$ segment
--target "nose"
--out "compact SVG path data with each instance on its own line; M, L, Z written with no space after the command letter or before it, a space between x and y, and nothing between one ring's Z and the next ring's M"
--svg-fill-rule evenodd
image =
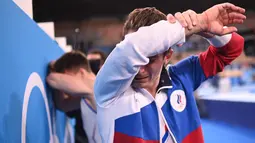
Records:
M146 66L141 66L139 72L140 73L144 73L146 70Z

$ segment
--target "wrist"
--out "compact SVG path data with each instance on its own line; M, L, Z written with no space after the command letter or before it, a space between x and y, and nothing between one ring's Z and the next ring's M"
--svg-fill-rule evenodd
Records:
M185 32L186 36L189 36L193 34L197 34L203 37L207 38L211 38L210 36L214 37L213 36L213 35L206 34L204 33L209 31L208 28L209 30L208 18L207 14L204 12L200 14L197 14L197 18L198 22L196 26L192 29L190 30L187 28L185 28Z
M197 34L203 37L208 39L209 38L213 38L215 35L211 33L207 32L200 32Z
M200 26L200 32L204 32L207 31L208 32L210 28L209 29L210 25L209 27L208 17L206 13L207 12L203 12L203 13L197 15L198 23L199 28Z

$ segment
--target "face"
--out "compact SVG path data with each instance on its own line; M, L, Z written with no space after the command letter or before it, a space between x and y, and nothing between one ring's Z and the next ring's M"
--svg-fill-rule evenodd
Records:
M173 51L171 48L165 53L159 54L155 56L151 57L149 57L149 62L147 65L140 67L140 69L138 73L135 77L132 83L132 86L136 88L143 88L147 89L152 88L157 88L157 87L159 83L160 76L163 66L168 63L172 55ZM132 33L135 31L133 30L129 30L127 34Z
M140 67L140 69L138 73L135 77L132 83L132 86L136 88L152 88L157 87L157 86L159 82L160 75L164 62L164 58L163 54L160 54L149 58L150 61L149 62L147 65Z

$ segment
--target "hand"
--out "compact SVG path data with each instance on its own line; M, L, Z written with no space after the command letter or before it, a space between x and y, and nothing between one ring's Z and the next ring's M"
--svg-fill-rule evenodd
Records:
M188 10L182 13L179 12L175 13L175 16L171 15L173 14L168 14L167 17L168 22L173 23L175 23L177 19L177 21L185 28L189 28L187 29L190 30L195 26L197 25L198 21L197 17L197 13L195 11L191 10Z
M175 13L175 16L171 15L173 14L168 14L167 16L167 20L171 23L175 23L176 21L177 20L185 29L190 31L191 30L194 28L198 27L197 24L198 23L199 23L197 15L198 15L195 11L191 10L188 10L182 13L179 12ZM201 32L198 34L204 37L206 36L207 38L210 37L214 37L204 32ZM176 45L179 47L181 47L181 45ZM201 29L200 27L199 29Z
M202 19L200 22L202 21L203 24L201 25L204 31L207 32L218 35L223 35L238 31L237 30L237 28L233 26L225 28L223 27L231 24L242 24L246 18L247 17L243 14L245 13L245 9L242 8L234 5L230 3L222 3L224 4L219 4L212 7L207 10L201 14Z
M55 68L54 67L55 61L51 61L48 65L48 71L49 73L54 72L55 72Z

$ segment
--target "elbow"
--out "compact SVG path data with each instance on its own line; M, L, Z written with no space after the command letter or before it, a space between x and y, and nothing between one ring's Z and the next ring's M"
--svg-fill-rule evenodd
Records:
M46 78L47 83L50 84L52 78L50 73Z
M243 37L241 37L239 41L240 44L238 50L239 48L239 56L240 56L244 49L244 45L245 41Z
M244 40L245 42L244 38L236 33L233 33L231 41L221 50L225 51L223 53L220 49L218 53L218 55L220 60L227 65L229 64L241 55L243 51L244 47Z
M241 55L243 51L244 47L245 40L242 36L237 34L238 33L234 33L233 36L237 38L234 39L237 39L233 41L233 45L235 45L236 52L235 50L235 52L237 57Z
M100 105L104 102L104 96L102 96L103 94L102 93L103 89L102 91L101 89L97 81L96 81L94 85L94 90L93 90L95 102ZM106 94L106 92L103 93Z
M94 99L96 103L96 104L101 105L103 104L105 100L104 97L104 95L103 97L99 89L98 91L98 88L94 88Z
M49 74L46 78L47 83L52 87L54 87L54 78L52 77L55 77L51 74L53 73Z

